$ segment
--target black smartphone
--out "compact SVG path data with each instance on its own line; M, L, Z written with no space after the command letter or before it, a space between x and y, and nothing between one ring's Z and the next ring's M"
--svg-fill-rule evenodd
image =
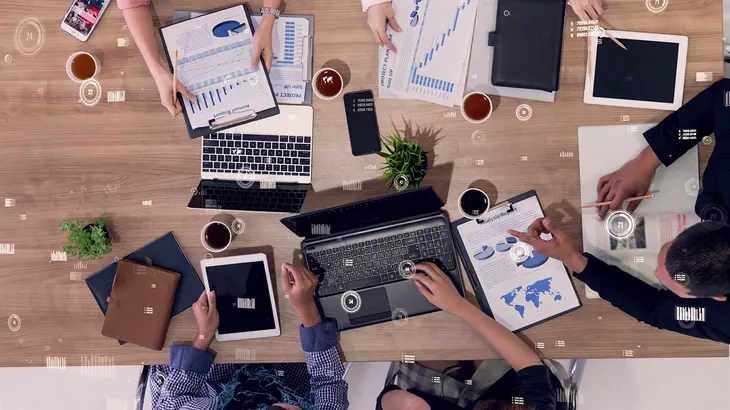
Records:
M378 124L375 110L373 94L371 90L364 90L344 94L344 102L352 153L355 156L370 154L381 151L380 137Z

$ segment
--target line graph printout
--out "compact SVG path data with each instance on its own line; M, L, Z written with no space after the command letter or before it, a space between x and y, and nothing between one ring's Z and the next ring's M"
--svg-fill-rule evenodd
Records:
M168 51L174 62L174 50L178 49L178 78L187 89L196 95L196 99L192 101L184 100L189 120L193 128L208 127L210 120L251 109L258 112L273 108L276 104L261 64L255 69L250 68L254 52L252 32L242 6L238 6L191 19L162 29L163 37Z
M399 51L396 54L385 48L381 48L380 57L379 88L382 95L394 95L398 98L418 99L448 106L459 103L463 95L470 49L473 33L478 0L394 0L392 4L395 11L395 17L402 29L401 34L389 29L388 36Z

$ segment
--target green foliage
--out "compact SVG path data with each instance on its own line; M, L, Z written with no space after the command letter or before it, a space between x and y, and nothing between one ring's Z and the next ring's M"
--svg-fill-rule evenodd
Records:
M400 138L396 133L391 132L388 137L389 140L383 139L383 144L387 152L378 152L378 154L385 159L384 174L379 178L386 181L389 188L393 187L394 181L398 175L404 175L408 177L409 185L418 188L422 179L425 177L427 169L427 160L426 153L418 143L410 143Z
M107 236L106 222L106 218L100 218L92 224L86 229L84 228L86 224L82 221L73 222L70 220L65 220L60 223L59 231L65 232L69 232L68 240L71 244L64 247L61 249L69 255L74 256L80 259L84 258L93 260L110 253L112 249L110 240Z

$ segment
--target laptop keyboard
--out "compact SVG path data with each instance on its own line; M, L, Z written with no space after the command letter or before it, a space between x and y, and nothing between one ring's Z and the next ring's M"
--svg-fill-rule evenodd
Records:
M273 175L311 176L311 157L312 137L298 136L258 135L223 133L215 133L203 136L202 172L236 173L243 169L250 169L254 174Z
M252 187L246 189L242 189L236 185L231 187L219 185L217 186L207 186L203 187L205 196L204 203L205 208L253 211L283 212L298 213L304 201L307 191L299 189L287 189L279 185L274 189L261 189Z
M318 291L320 297L397 281L404 280L397 270L401 261L408 260L418 263L427 261L436 263L443 269L456 269L456 263L450 238L445 225L415 230L410 232L400 233L327 250L307 253L308 264L312 272L321 278Z

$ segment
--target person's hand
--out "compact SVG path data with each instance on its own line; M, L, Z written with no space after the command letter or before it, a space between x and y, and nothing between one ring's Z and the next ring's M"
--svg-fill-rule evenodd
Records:
M422 273L415 273L408 278L414 280L417 287L430 303L449 313L457 315L468 301L461 296L448 276L436 265L429 262L416 264L413 268L416 272L424 272Z
M174 119L182 110L182 107L178 99L173 97L173 74L169 72L166 68L160 65L158 70L153 74L160 96L161 104L169 111ZM192 92L188 91L178 79L177 84L177 91L181 93L183 97L189 100L195 100L196 96Z
M198 333L193 343L193 347L202 351L206 351L210 345L214 337L219 324L219 315L216 306L216 295L214 290L209 294L204 290L197 301L193 304L192 308L196 321L198 329Z
M317 324L322 320L314 300L314 291L318 283L318 279L312 272L305 268L292 265L287 263L283 263L281 269L281 280L283 289L285 293L302 320L304 327L311 327Z
M367 11L368 15L367 20L368 24L372 31L374 40L378 45L382 46L384 45L394 52L398 52L396 48L389 39L386 32L386 20L390 27L397 32L402 32L396 21L394 15L394 11L390 2L385 2L368 7Z
M276 19L273 15L267 14L261 17L261 21L254 34L254 53L252 63L252 68L258 68L260 57L263 55L267 71L270 71L273 61L273 42L272 37L273 27Z
M597 202L611 201L610 205L605 205L597 208L598 214L600 219L604 218L609 210L616 210L620 208L626 198L637 196L641 196L646 195L652 180L654 172L660 163L657 157L654 153L651 147L647 147L635 158L625 164L618 170L599 179L597 190ZM638 200L629 202L627 206L627 212L633 212L642 201Z
M602 0L569 0L568 4L570 5L575 13L580 19L584 21L591 20L598 20L604 11L602 5Z
M588 260L578 252L572 245L568 236L561 230L553 226L553 222L548 218L537 218L528 228L528 235L511 229L506 232L516 237L533 248L540 254L559 260L572 270L579 273L583 271ZM541 234L551 234L553 237L547 240L541 238Z

